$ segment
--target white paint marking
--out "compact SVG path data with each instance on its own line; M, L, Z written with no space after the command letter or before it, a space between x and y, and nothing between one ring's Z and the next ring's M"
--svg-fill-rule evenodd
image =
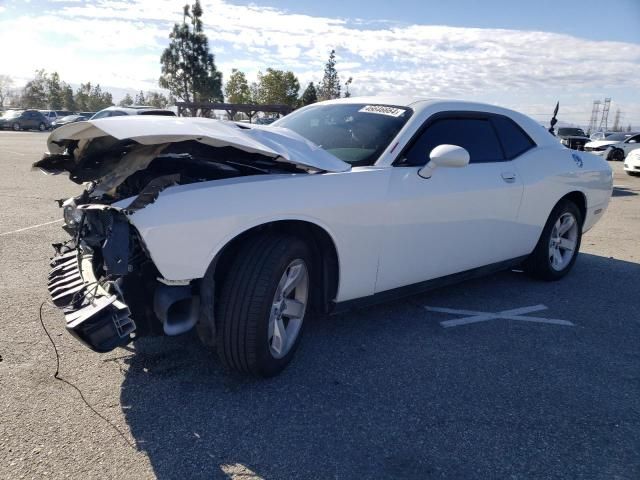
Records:
M26 227L12 231L3 233L0 233L0 236L4 236L17 233L28 230L48 225L55 223L61 222L64 220L62 219L51 221L40 224L27 227Z
M440 322L441 325L446 328L463 325L498 319L512 320L530 322L550 324L566 326L574 326L573 322L557 319L550 319L538 317L525 316L525 314L549 309L544 304L537 305L507 310L495 313L445 308L425 306L426 310L434 312L445 313L455 315L466 315L466 317Z

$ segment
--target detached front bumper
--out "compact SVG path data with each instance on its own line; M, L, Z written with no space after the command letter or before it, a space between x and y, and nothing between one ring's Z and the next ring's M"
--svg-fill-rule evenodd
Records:
M49 275L48 289L55 305L62 309L65 316L67 330L79 340L93 350L99 352L106 352L127 344L132 340L131 335L136 328L134 321L130 318L131 313L119 290L117 281L99 281L95 276L92 262L93 255L74 249L62 254L58 248L58 253L51 260L52 269Z

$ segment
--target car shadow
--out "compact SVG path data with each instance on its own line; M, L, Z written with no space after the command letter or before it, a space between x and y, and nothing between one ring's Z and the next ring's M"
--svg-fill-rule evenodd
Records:
M582 253L572 273L561 282L543 283L510 271L387 304L330 317L311 319L294 362L278 377L264 381L224 372L213 353L200 345L195 336L140 339L135 345L135 354L128 357L121 392L122 409L138 448L148 456L157 478L269 478L503 478L511 476L606 477L625 476L639 466L638 456L620 446L639 444L638 428L623 421L637 412L639 357L631 338L638 338L640 323L629 320L640 311L640 300L637 296L622 304L610 291L611 285L629 285L640 277L640 265ZM575 321L575 328L498 320L445 330L439 322L451 316L426 312L425 305L491 311L540 304L549 306L549 316Z
M612 193L612 197L618 197L635 196L639 194L634 190L626 187L622 187L614 186Z

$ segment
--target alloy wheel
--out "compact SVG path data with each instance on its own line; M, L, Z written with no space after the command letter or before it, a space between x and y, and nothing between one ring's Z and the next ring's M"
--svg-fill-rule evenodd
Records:
M300 333L307 305L309 286L309 276L307 267L303 259L295 259L286 268L280 280L273 299L269 321L267 338L271 355L277 359L283 358L291 349Z
M559 217L554 226L551 233L549 245L549 260L552 268L557 271L561 271L569 265L575 253L578 239L578 224L576 218L572 213L566 212Z

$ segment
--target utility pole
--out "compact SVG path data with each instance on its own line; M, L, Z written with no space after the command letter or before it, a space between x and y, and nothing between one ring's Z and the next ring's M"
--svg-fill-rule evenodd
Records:
M607 131L608 123L608 116L610 108L611 98L605 98L603 108L601 120L598 130L601 131Z
M598 119L601 102L600 100L594 100L592 110L591 117L589 123L587 134L589 135L595 131Z

